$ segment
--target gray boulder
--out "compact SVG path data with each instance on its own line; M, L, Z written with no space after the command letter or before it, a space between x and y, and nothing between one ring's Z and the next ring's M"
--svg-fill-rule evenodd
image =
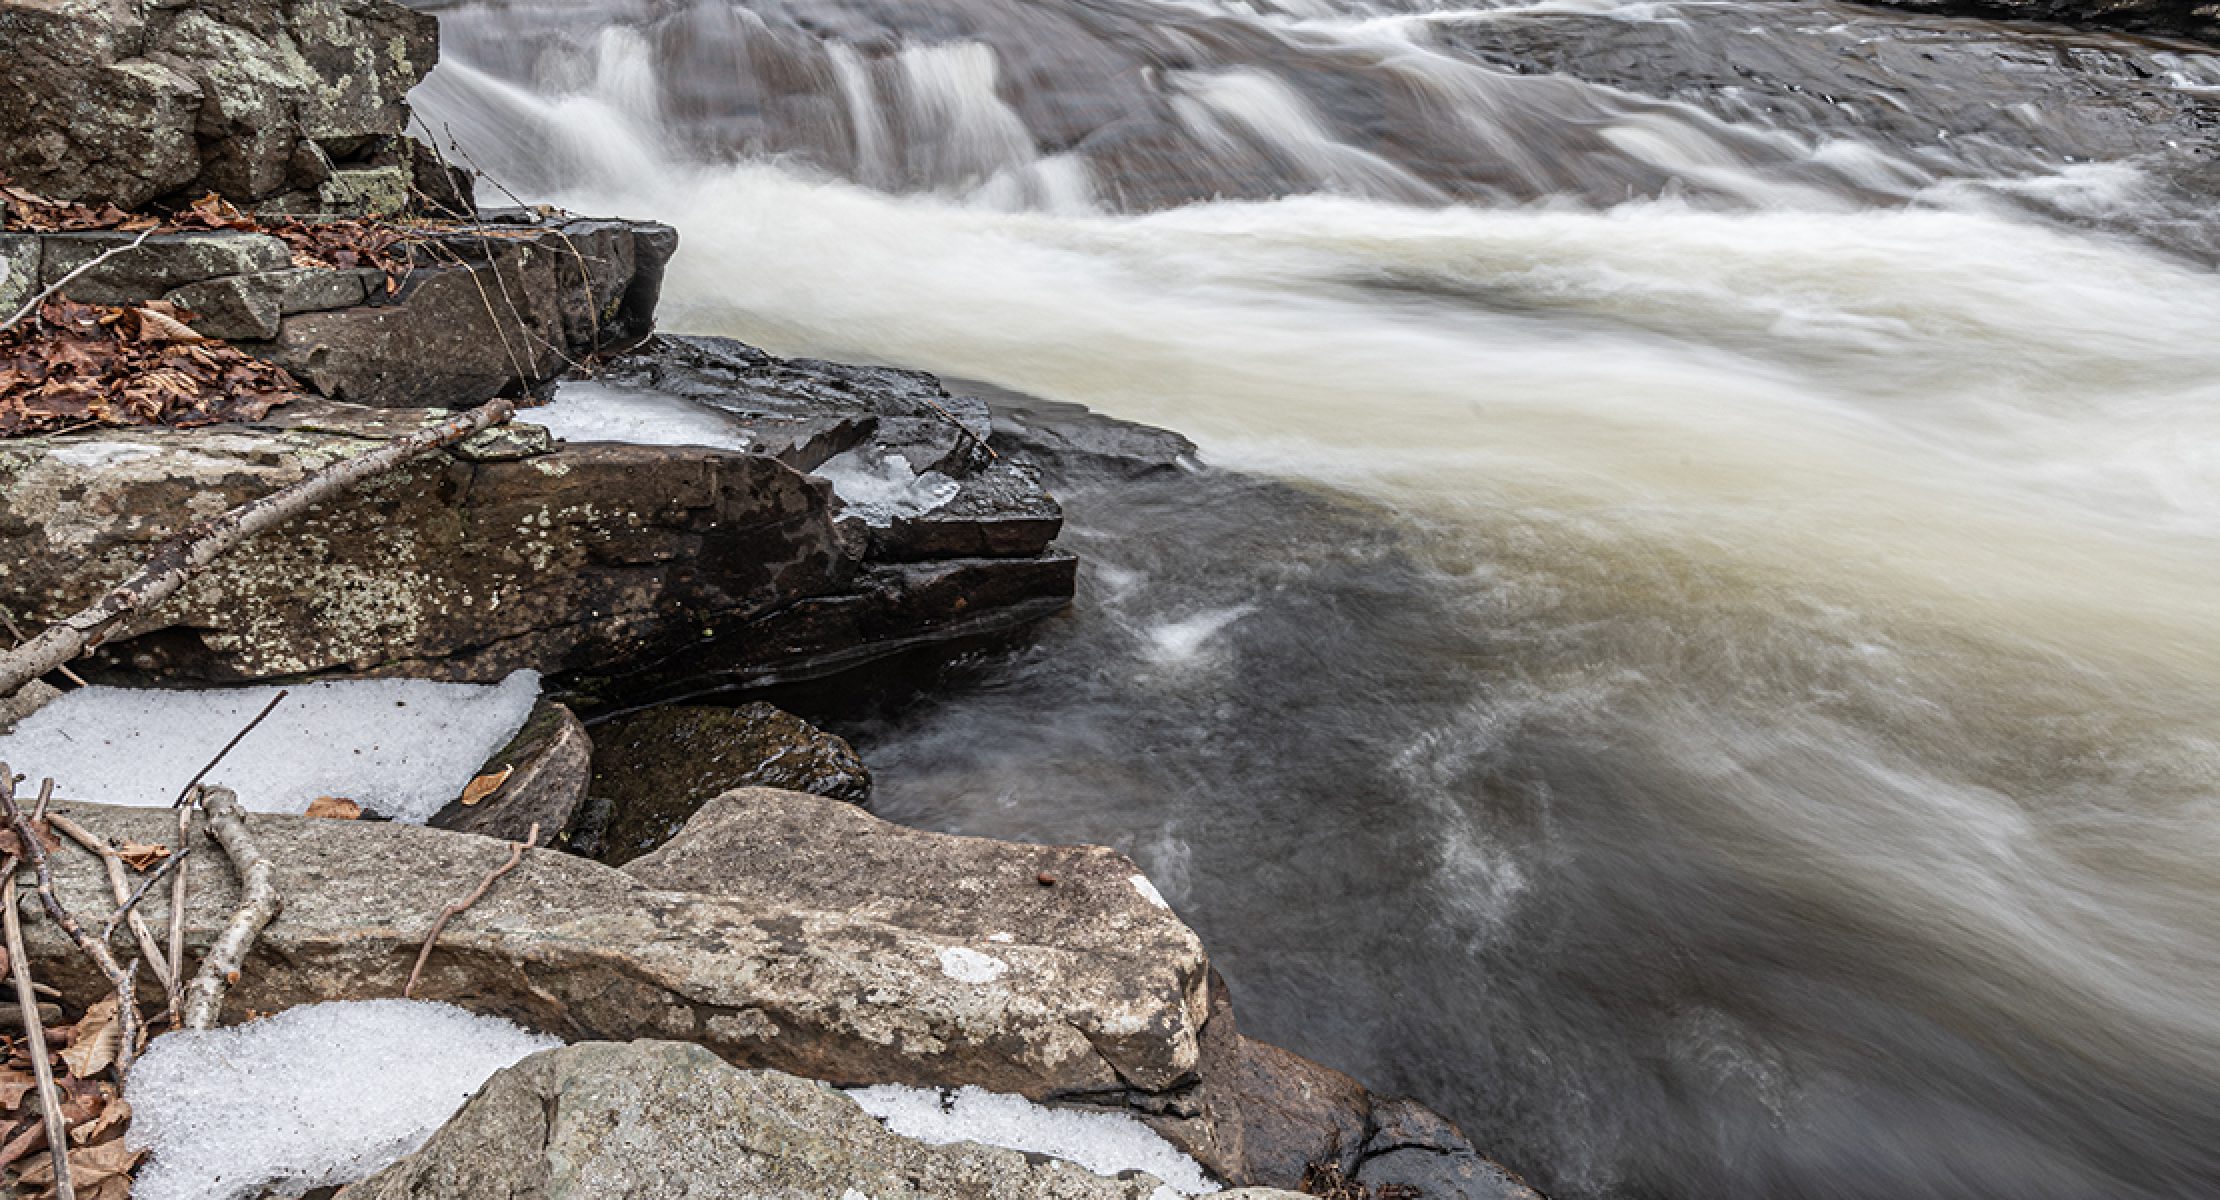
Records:
M619 866L668 842L706 803L727 792L746 787L780 788L858 804L868 801L872 776L848 743L766 703L752 703L735 707L664 706L617 718L598 727L599 748L592 785L598 819L588 845L575 840L572 848Z
M157 5L105 0L0 0L0 171L22 186L61 199L132 207L214 191L239 204L315 208L363 194L363 174L382 172L396 181L384 197L404 196L415 173L402 134L409 113L405 96L438 60L437 20L388 0L193 0Z
M1196 1067L1206 959L1193 932L1135 892L1132 864L1107 850L980 842L957 853L900 855L938 836L897 829L835 800L753 792L742 809L709 809L697 850L734 845L753 835L799 841L768 870L727 859L725 896L672 888L712 869L688 850L636 876L557 851L532 851L483 898L446 927L416 992L574 1039L676 1038L695 1042L740 1065L768 1067L838 1083L970 1084L1036 1098L1169 1089L1188 1083ZM399 824L256 815L249 826L276 868L285 909L261 936L226 1004L226 1020L316 1001L398 995L435 916L508 858L510 846L479 837ZM238 887L219 850L197 832L185 934L191 954L203 954L237 904ZM107 984L27 898L25 933L38 974L77 1006L103 995ZM175 836L170 812L69 803L64 810L101 835L155 843ZM67 851L57 857L63 900L81 914L113 905L94 859ZM890 896L873 900L860 873L818 882L851 850L876 863ZM778 829L716 828L749 812L780 813ZM1065 871L1077 886L1046 888L1034 881L1041 870Z
M585 800L593 766L593 746L584 726L566 706L543 698L537 702L522 728L479 768L479 777L507 772L493 792L467 805L458 797L429 820L430 826L512 841L525 841L537 827L540 845L550 845L571 826Z
M738 1070L693 1044L643 1041L627 1044L587 1043L539 1053L496 1074L421 1150L339 1193L346 1200L593 1200L614 1197L655 1197L659 1200L824 1200L862 1196L880 1200L1008 1196L1030 1200L1149 1200L1159 1182L1143 1173L1112 1180L1065 1162L967 1143L933 1146L893 1134L831 1087L776 1072Z

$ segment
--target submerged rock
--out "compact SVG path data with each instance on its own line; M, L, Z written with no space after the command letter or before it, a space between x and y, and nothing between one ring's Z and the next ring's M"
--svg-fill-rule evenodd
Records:
M872 776L848 743L768 704L753 703L736 707L665 706L618 718L600 725L592 788L602 827L586 839L574 839L572 849L618 866L665 844L711 799L744 786L778 788L863 805L869 798Z
M586 1200L623 1196L700 1200L832 1200L839 1197L899 1200L963 1197L1008 1197L1041 1200L1149 1200L1160 1184L1147 1174L1108 1179L1072 1164L966 1142L935 1146L895 1135L832 1087L772 1071L740 1071L692 1044L644 1041L627 1044L588 1043L540 1053L498 1073L424 1148L339 1194L347 1200L459 1200L498 1197Z

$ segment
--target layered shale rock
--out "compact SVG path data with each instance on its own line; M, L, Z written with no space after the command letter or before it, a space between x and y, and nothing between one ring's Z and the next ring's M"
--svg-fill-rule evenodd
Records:
M847 846L821 832L803 851L813 866L785 859L745 885L746 897L673 888L693 878L682 859L638 876L555 851L533 851L480 902L448 924L416 992L572 1039L674 1038L697 1043L732 1061L842 1083L970 1084L1039 1098L1133 1088L1157 1092L1187 1083L1196 1067L1205 960L1194 933L1134 890L1132 864L1107 850L984 843L945 860L903 854L932 836L881 823L840 802L783 793L749 796L750 811L788 813L787 830L844 828L866 860L892 862L919 896L941 891L964 921L907 898L833 908L824 887L860 887L854 874L816 882ZM263 934L226 1006L227 1019L329 999L398 995L433 918L509 855L501 842L408 825L255 815L253 835L277 867L285 911ZM25 922L39 974L79 1005L102 995L106 984L47 921ZM238 886L226 868L195 868L185 936L194 955L204 953L237 902ZM175 829L169 812L69 804L67 812L111 837L154 842ZM108 885L89 856L61 859L63 898L76 912L102 910ZM1078 886L1057 893L1035 882L1040 870L1065 870ZM722 846L746 840L747 831L703 829L703 841ZM196 843L195 862L222 862L216 846Z
M240 205L327 211L394 211L407 204L419 179L420 151L401 136L410 116L405 95L438 61L436 19L387 0L189 0L145 5L119 0L0 0L0 175L53 198L130 207L215 192Z

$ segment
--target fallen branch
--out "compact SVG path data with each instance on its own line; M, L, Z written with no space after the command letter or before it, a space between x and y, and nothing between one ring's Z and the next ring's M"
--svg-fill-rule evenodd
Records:
M35 638L0 657L0 697L10 696L24 684L64 665L100 643L117 623L172 596L199 570L243 540L291 518L317 502L418 457L509 419L515 412L515 400L501 396L480 407L328 466L285 488L194 525L167 542L142 567L92 605L54 624Z
M177 868L192 852L192 847L186 846L164 859L162 863L144 877L139 886L118 908L104 924L102 935L104 940L113 933L115 926L134 915L140 903L170 871Z
M12 778L6 786L0 786L0 815L15 832L23 855L34 869L39 897L46 914L94 964L108 980L118 999L117 1019L121 1037L115 1061L119 1081L126 1079L139 1051L139 1021L132 970L119 964L105 943L92 938L61 903L53 881L50 860L30 816L22 812L14 802ZM51 794L51 781L42 787L42 800ZM0 775L7 775L8 768L0 764Z
M282 689L273 695L266 705L219 750L184 786L173 803L173 807L184 805L209 773L217 766L289 695L289 689Z
M71 271L51 285L31 297L23 307L4 321L0 321L0 334L12 328L37 310L49 298L80 277L112 258L135 250L156 232L156 228L149 228L128 244L107 250Z
M536 822L529 827L527 839L520 843L512 843L510 856L507 861L489 873L469 896L444 907L425 938L403 990L403 998L410 998L438 938L452 918L467 910L484 897L495 882L518 866L526 850L536 845L541 825Z
M189 846L192 814L198 809L199 788L188 789L189 802L177 806L178 820L176 866L172 880L168 929L168 959L176 968L165 1000L171 1029L182 1028L183 978L185 967L184 936L184 915L187 898L189 870L182 861Z
M16 875L21 860L12 854L0 863L0 874L6 877L0 884L0 925L4 930L15 994L23 1016L25 1049L31 1059L40 1100L46 1143L54 1150L56 1200L76 1200L67 1160L67 1124L51 1065L42 1022L38 1016L34 983L31 977L20 924ZM12 803L13 777L0 765L0 793L8 794ZM25 1139L20 1139L8 1149L15 1150Z
M243 883L239 906L202 961L201 967L185 990L182 1027L193 1030L213 1029L229 987L238 980L247 954L261 931L282 910L282 900L275 884L273 866L252 842L234 792L215 786L204 791L202 804L211 834L223 848Z
M98 940L105 945L120 920L126 920L148 966L166 991L173 986L170 966L142 918L132 908L132 895L123 861L109 844L70 818L57 813L48 817L51 826L102 860L111 886L111 891L118 908L103 925Z

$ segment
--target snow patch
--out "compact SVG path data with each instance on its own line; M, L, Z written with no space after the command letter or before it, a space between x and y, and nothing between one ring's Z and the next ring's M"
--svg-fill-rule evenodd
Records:
M964 947L951 947L942 950L939 957L942 970L949 977L965 983L978 984L990 983L1008 971L1008 964L994 957Z
M136 1200L227 1200L258 1195L272 1185L298 1190L354 1182L416 1150L497 1070L561 1042L442 1003L381 999L302 1006L244 1025L204 1032L172 1032L155 1039L131 1075L127 1096L133 1115L128 1144L152 1153L132 1192Z
M987 940L991 942L1007 944L1015 941L1014 935L1008 932L996 932L988 935Z
M830 482L849 513L861 517L869 526L886 527L898 518L912 518L945 506L961 491L961 484L936 470L918 474L904 455L894 454L875 460L867 447L840 454L811 473Z
M1168 910L1170 906L1157 888L1145 876L1137 874L1130 877L1130 883L1139 894L1149 903L1159 908Z
M319 796L344 797L391 819L421 824L459 794L479 766L514 735L529 716L540 687L537 672L521 671L494 686L403 680L340 681L300 685L210 773L209 782L231 787L250 812L301 813ZM143 807L167 807L183 785L267 703L277 689L266 687L196 690L129 689L97 686L66 693L0 737L0 758L34 781L51 776L64 799Z
M624 388L590 381L569 381L558 386L551 404L519 412L517 419L544 426L556 437L573 442L613 442L644 445L688 445L745 452L751 445L747 432L726 415L685 398L645 389Z
M892 1132L932 1144L967 1141L1067 1160L1099 1175L1112 1176L1136 1169L1157 1177L1176 1195L1189 1196L1220 1191L1196 1163L1134 1117L1122 1113L1046 1107L1016 1095L993 1093L971 1085L952 1091L885 1084L849 1091L848 1095Z

